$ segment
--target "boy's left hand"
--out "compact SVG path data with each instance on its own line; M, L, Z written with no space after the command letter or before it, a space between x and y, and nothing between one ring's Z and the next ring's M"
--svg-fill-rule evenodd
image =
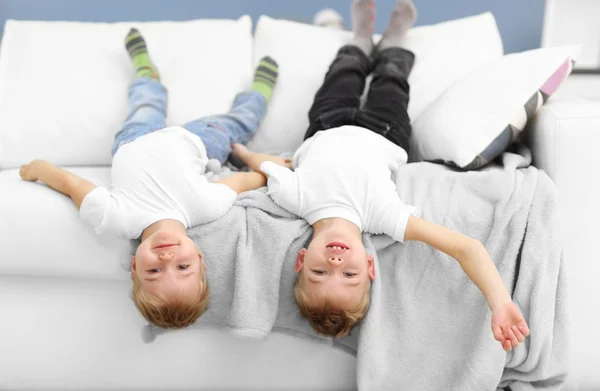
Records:
M492 329L495 339L501 343L504 350L509 351L517 346L524 341L525 337L529 336L530 332L528 325L520 311L512 301L494 310L492 314Z

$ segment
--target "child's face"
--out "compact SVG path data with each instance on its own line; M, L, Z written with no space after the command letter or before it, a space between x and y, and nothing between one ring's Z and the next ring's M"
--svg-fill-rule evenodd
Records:
M327 297L342 308L353 308L360 302L363 297L369 281L375 278L373 258L367 254L361 239L350 233L329 230L313 237L308 249L302 249L298 254L295 271L301 273L299 282L305 293L316 300L321 300Z
M176 297L182 299L196 297L200 287L201 275L204 271L204 263L203 258L191 239L186 235L171 231L162 230L156 232L144 240L138 248L132 264L132 275L137 276L142 288L150 294L167 297Z

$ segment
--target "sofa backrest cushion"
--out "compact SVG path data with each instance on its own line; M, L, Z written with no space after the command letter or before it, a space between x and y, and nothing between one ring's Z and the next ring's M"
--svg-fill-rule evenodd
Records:
M351 42L352 32L320 27L262 16L257 23L254 44L254 60L256 64L262 56L269 55L279 63L279 79L265 120L250 144L251 149L271 153L293 152L301 143L308 124L308 112L314 97L323 80L329 66L340 47ZM407 34L403 46L416 54L416 61L409 79L411 94L408 112L412 121L416 120L428 105L459 78L487 62L500 58L503 54L502 41L494 18L490 12L434 25L412 28Z
M252 73L252 37L250 17L245 16L237 20L197 20L182 22L131 22L109 23L20 21L9 20L6 24L0 50L0 169L17 166L32 159L45 159L60 165L107 165L111 163L110 151L114 135L127 115L127 86L134 78L135 72L124 46L124 38L131 27L137 27L146 39L151 57L157 66L163 83L169 91L168 124L181 124L205 115L221 113L228 110L236 94L250 85Z

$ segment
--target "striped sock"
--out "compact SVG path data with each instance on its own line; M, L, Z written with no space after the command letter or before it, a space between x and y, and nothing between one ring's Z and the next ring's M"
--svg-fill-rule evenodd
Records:
M252 86L252 90L260 93L269 101L272 95L274 87L277 81L278 73L278 64L270 57L267 56L262 58L257 67L255 73Z
M158 80L160 80L157 68L154 65L149 56L145 40L136 28L132 28L127 35L125 41L126 48L136 70L136 74L140 77L149 77Z

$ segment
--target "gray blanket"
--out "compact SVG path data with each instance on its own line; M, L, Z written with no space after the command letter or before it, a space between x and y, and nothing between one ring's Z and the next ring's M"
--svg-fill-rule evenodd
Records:
M503 167L493 167L480 172L457 172L424 163L407 165L397 177L397 187L402 200L422 207L422 217L459 231L479 240L484 244L495 263L516 304L520 307L531 328L531 335L522 346L507 354L493 338L491 331L491 314L483 297L453 259L421 243L394 244L382 237L373 238L372 243L378 255L379 279L373 284L371 309L361 326L358 347L358 384L360 390L492 390L509 386L513 390L560 390L564 385L567 369L568 340L565 281L562 259L562 245L559 233L556 189L547 175L533 167L518 169L529 161L517 154L505 154Z
M400 197L407 203L420 206L424 218L464 233L484 243L518 306L522 309L531 329L531 336L516 350L506 354L492 336L489 310L483 297L454 260L422 243L395 243L385 236L363 236L367 249L376 254L377 277L372 286L372 302L366 318L348 337L336 340L317 337L309 326L299 315L293 299L294 265L297 252L308 243L312 230L308 224L274 204L262 189L244 194L228 214L218 221L191 229L189 233L206 257L211 295L210 305L198 325L217 325L243 337L263 338L274 329L317 340L351 351L357 355L358 390L492 390L509 386L513 390L560 390L566 378L568 343L562 246L559 233L556 191L550 179L533 167L524 168L530 161L520 155L507 153L503 157L503 166L494 166L478 172L457 172L443 166L426 163L408 164L398 172L395 179Z

